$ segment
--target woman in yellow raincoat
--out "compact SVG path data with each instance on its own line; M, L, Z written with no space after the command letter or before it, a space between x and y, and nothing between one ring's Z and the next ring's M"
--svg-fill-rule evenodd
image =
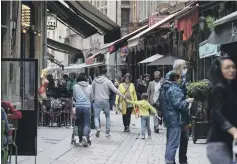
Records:
M131 120L131 114L134 113L135 113L135 106L133 105L128 103L117 95L116 96L116 101L115 103L117 108L121 108L119 109L122 110L122 115L124 127L124 132L130 132L130 128L129 128ZM121 93L125 95L126 99L128 99L132 101L137 101L137 97L135 88L133 83L131 83L131 76L128 72L124 77L123 80L124 82L119 85L119 88L118 88Z

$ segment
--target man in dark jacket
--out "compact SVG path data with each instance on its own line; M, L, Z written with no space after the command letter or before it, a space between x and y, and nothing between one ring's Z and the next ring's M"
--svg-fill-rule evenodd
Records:
M142 81L138 83L136 90L137 92L137 96L138 100L141 100L141 96L143 93L147 93L147 89L149 84L150 79L150 75L149 74L145 74L144 76L143 74L143 80Z

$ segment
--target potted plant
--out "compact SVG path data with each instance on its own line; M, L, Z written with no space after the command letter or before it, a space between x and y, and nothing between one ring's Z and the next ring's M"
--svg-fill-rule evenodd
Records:
M191 83L187 87L187 92L188 96L195 99L194 104L193 102L192 106L190 110L190 113L192 117L192 134L193 142L196 143L197 139L206 139L209 127L208 112L208 102L207 98L211 87L209 80L205 79L200 81Z

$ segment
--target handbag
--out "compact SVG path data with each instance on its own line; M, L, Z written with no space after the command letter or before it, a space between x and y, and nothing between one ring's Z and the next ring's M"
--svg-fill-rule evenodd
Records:
M119 97L119 102L118 100L119 104L118 107L121 111L122 107L122 101L120 101L121 99L121 97ZM130 83L129 85L123 94L125 95L127 92L130 86ZM124 85L124 87L125 87L125 86Z

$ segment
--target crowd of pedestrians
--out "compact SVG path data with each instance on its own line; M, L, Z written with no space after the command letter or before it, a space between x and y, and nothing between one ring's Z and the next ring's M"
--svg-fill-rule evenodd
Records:
M151 138L150 117L153 113L154 132L159 133L159 129L165 127L167 130L167 138L165 154L165 164L175 164L175 155L179 147L179 164L188 164L187 154L189 135L190 113L189 111L194 99L187 97L187 66L185 60L176 60L173 65L173 70L169 72L162 78L160 71L154 71L153 81L150 81L151 76L147 74L143 75L142 80L137 80L136 84L132 83L131 75L128 73L124 76L121 83L113 82L106 77L107 71L105 67L101 67L99 71L100 75L93 80L91 87L86 81L85 75L78 77L77 82L74 86L73 90L73 94L76 101L76 109L77 117L82 118L80 129L80 140L86 147L90 141L89 135L90 113L90 109L93 103L96 133L96 137L100 137L100 113L103 109L106 120L106 137L110 137L110 111L116 108L116 112L121 111L124 128L124 132L130 132L131 115L138 112L141 122L141 133L142 139L146 138L145 131L147 130L148 134L148 138ZM228 164L232 159L232 145L233 139L237 140L237 124L236 120L237 112L237 96L234 83L235 82L236 70L234 63L229 57L221 57L213 63L211 72L212 78L212 87L209 96L209 103L211 107L211 127L208 139L207 149L208 157L211 163L215 164L220 162ZM218 149L222 151L214 151Z

